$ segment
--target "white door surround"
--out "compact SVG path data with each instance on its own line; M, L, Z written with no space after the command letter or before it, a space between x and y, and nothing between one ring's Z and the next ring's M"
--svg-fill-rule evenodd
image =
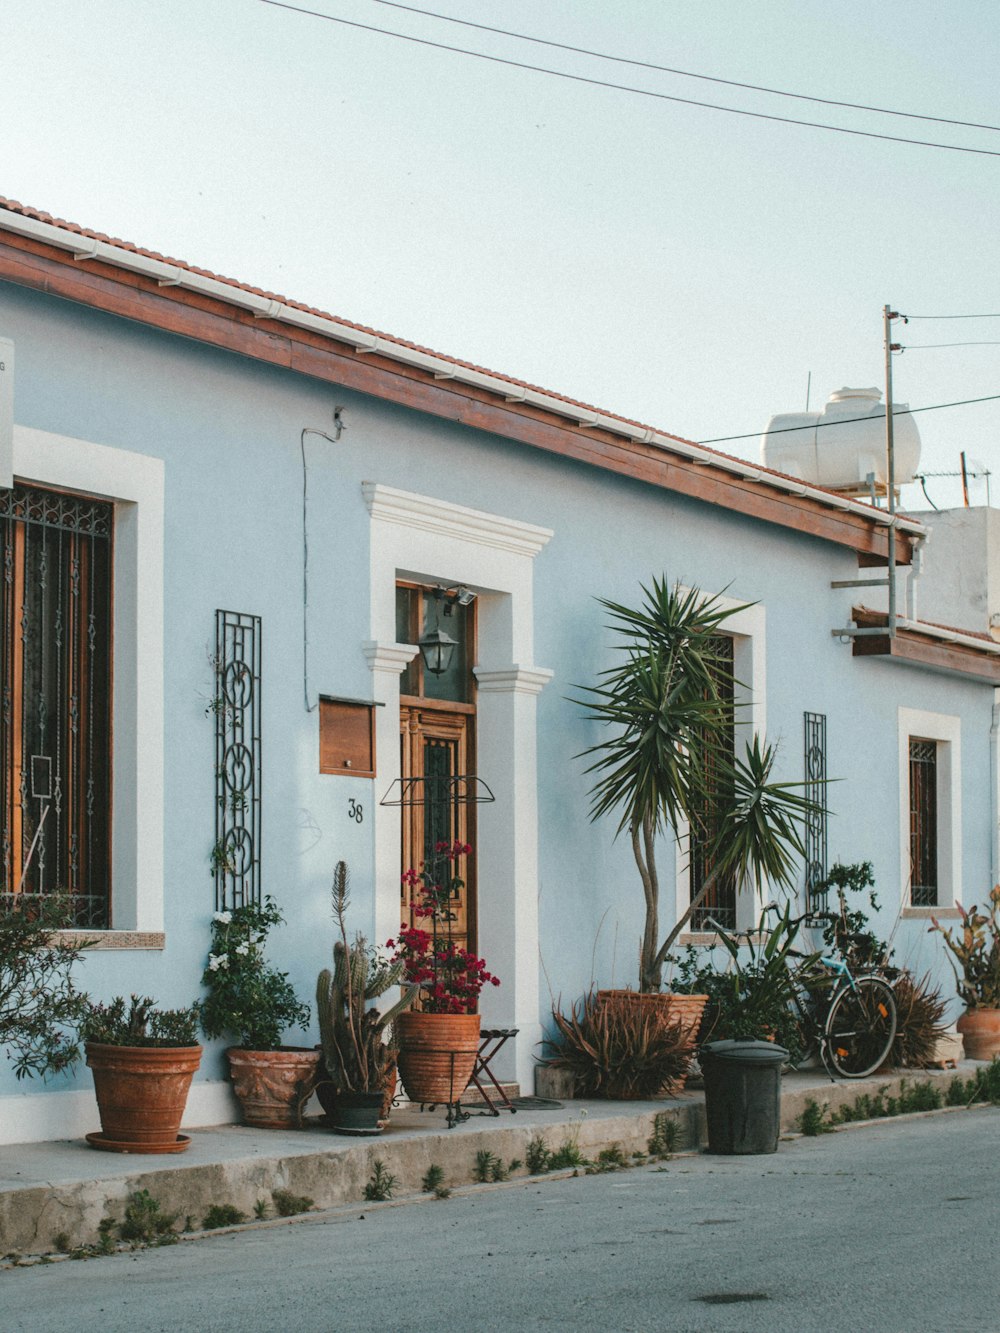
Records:
M534 1056L541 1034L538 981L538 829L536 751L536 698L553 673L533 665L533 560L553 535L548 529L366 481L361 488L370 514L370 641L363 646L373 674L373 699L384 706L376 709L378 768L374 803L375 939L385 940L399 930L400 808L377 804L400 774L399 721L400 675L418 649L395 643L395 592L397 581L467 586L478 595L477 770L496 796L494 803L480 807L477 837L479 951L502 984L483 993L483 1026L519 1028L511 1060L498 1072L532 1088Z

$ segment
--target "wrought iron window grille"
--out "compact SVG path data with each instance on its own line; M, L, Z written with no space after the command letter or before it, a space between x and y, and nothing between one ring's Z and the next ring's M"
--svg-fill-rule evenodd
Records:
M0 490L0 811L0 912L57 894L66 899L72 924L94 930L110 926L112 549L114 509L111 503L25 485Z
M828 870L828 815L826 806L827 774L827 720L825 714L804 712L804 796L813 806L805 821L804 832L805 864L805 893L807 909L814 912L824 911L827 906L827 892L819 887L826 881Z
M215 715L216 835L210 858L216 885L216 910L223 911L261 901L261 801L262 779L261 715L261 617L217 609L216 614L216 646L213 660L214 694L207 711Z

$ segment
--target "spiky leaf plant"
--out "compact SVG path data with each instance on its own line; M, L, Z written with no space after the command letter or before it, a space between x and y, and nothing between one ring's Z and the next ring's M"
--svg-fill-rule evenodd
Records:
M334 966L319 972L316 995L321 1041L327 1074L339 1093L384 1091L396 1057L396 1049L385 1039L395 1017L413 1003L420 987L412 985L383 1013L370 1003L401 983L405 965L403 960L393 962L380 956L359 932L349 942L345 919L349 903L349 875L346 863L340 860L335 868L332 889L333 914L340 935L333 947Z

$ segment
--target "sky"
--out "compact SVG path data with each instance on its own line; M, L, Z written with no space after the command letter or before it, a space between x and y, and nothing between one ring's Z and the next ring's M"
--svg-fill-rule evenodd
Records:
M1000 314L999 264L1000 132L820 105L553 49L368 0L300 0L305 8L350 22L674 97L984 151L956 152L757 119L519 69L248 0L0 0L0 195L699 442L749 433L718 448L757 460L760 432L774 413L819 407L839 387L883 384L882 306L915 316ZM435 13L650 64L827 99L1000 126L1000 7L992 0L837 0L415 0ZM907 350L894 359L894 401L917 407L1000 394L1000 319L914 319L894 334ZM1000 401L920 414L924 472L957 471L960 453L993 472L992 501L1000 505ZM957 479L929 478L929 496L940 507L962 503ZM925 507L919 487L908 487L904 504ZM972 482L971 501L985 502L985 482Z

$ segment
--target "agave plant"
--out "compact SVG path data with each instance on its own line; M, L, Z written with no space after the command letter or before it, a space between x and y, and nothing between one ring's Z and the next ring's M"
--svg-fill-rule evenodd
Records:
M817 807L796 790L803 784L774 782L775 749L754 736L741 759L731 753L731 710L718 689L727 672L719 663L718 639L727 619L747 607L726 605L719 599L654 578L638 610L600 599L620 637L624 660L603 673L597 686L580 686L591 719L610 726L612 733L582 753L593 759L586 772L593 774L591 819L618 812L617 834L628 832L645 895L645 924L640 949L640 990L660 990L664 963L682 928L719 882L767 879L774 887L791 886L798 857L804 856L800 825ZM675 832L686 824L704 838L705 864L712 868L666 938L660 939L656 840L668 828ZM707 801L713 814L707 825L702 815ZM708 790L707 774L715 775L714 789Z
M328 1076L340 1093L384 1092L397 1052L384 1038L396 1016L408 1007L418 995L419 986L411 984L384 1014L370 1003L402 982L406 962L385 957L372 947L362 934L355 934L352 942L348 940L345 917L349 902L347 865L341 860L335 868L332 893L333 913L340 935L333 947L334 967L321 970L317 983L317 1008L323 1056Z

